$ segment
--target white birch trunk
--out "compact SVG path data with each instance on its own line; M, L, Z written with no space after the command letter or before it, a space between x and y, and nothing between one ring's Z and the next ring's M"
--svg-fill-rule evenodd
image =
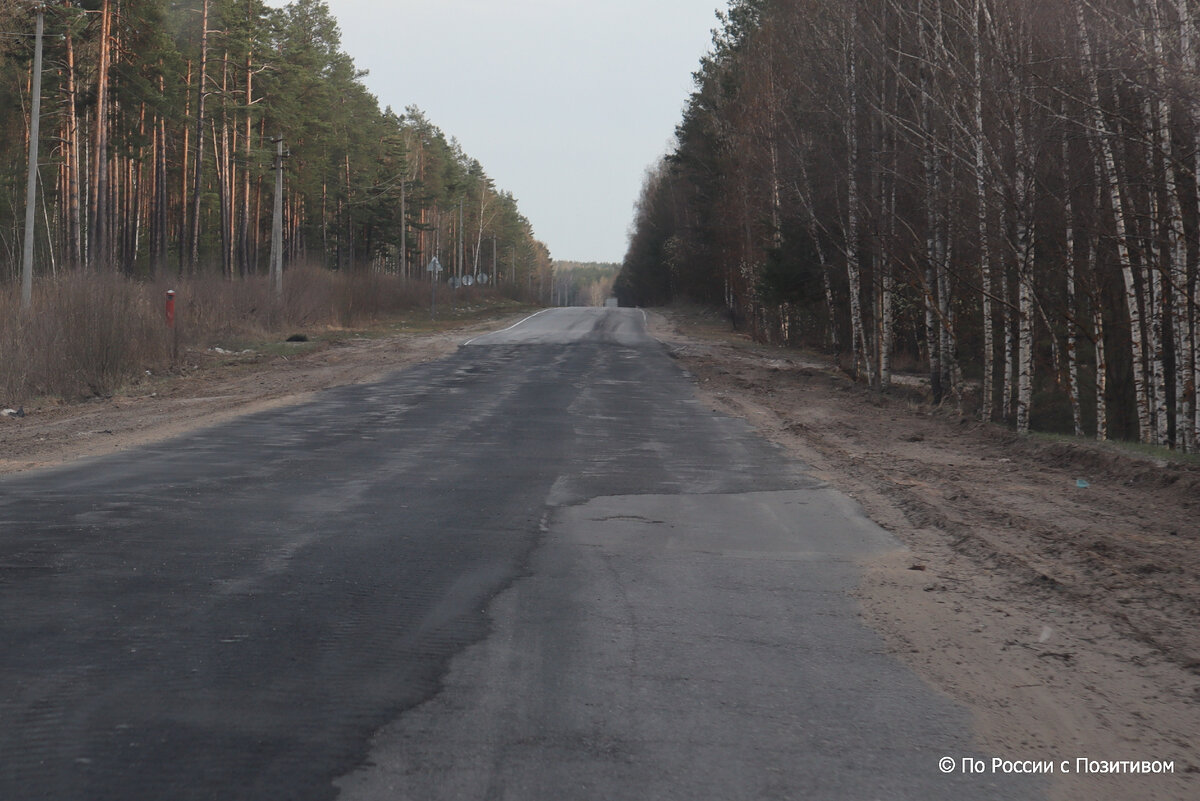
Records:
M1138 293L1129 249L1125 207L1121 195L1113 148L1100 105L1098 70L1094 61L1080 0L1076 0L1075 9L1079 31L1084 67L1088 72L1089 88L1095 134L1102 158L1102 178L1111 202L1116 230L1116 242L1126 290L1127 310L1130 322L1133 371L1140 433L1143 441L1149 439L1150 421L1143 367L1145 363L1141 316L1138 301Z
M1105 442L1108 438L1107 407L1107 363L1105 349L1105 332L1102 308L1099 303L1092 303L1092 310L1095 341L1096 419L1096 439Z
M961 412L961 402L959 372L956 355L956 338L954 334L955 315L952 303L949 267L951 256L949 242L949 234L946 210L940 210L939 215L938 260L937 264L939 339L939 348L942 373L942 387L944 393L953 392L958 400ZM946 194L947 198L955 196L953 183Z
M848 200L847 204L846 253L850 300L855 373L859 374L861 368L870 375L868 350L862 316L861 283L858 243L860 216L857 174L858 168L858 142L857 129L858 107L857 78L857 53L853 39L857 26L857 5L855 1L847 34L847 81L849 113L846 125L847 149L847 184Z
M981 419L988 423L993 417L995 376L995 334L992 304L992 281L988 232L988 208L984 125L983 120L982 29L984 24L983 13L983 0L975 0L972 33L974 68L974 172L975 176L979 246L979 268L981 279L984 372L981 405Z
M943 397L941 355L940 349L941 339L937 324L935 307L938 271L938 219L937 206L940 196L940 191L932 126L932 102L928 64L932 61L932 52L928 42L926 27L928 23L924 13L925 3L921 1L918 5L918 30L919 48L924 61L920 68L920 109L922 133L925 138L922 155L925 180L926 244L925 305L925 328L932 399L935 405L940 403Z
M1002 397L1001 409L1004 421L1013 421L1014 378L1016 359L1016 343L1010 275L1011 270L1006 262L1001 271L1001 296L1005 302L1001 312L1004 331ZM1007 222L1002 214L1002 230L1007 230Z
M1149 324L1154 412L1154 444L1165 446L1169 444L1169 410L1166 374L1166 360L1164 326L1164 318L1167 312L1168 305L1166 301L1167 282L1160 272L1160 262L1157 258L1148 268L1147 273L1149 280L1148 298L1152 298L1152 303L1147 309Z
M1075 436L1083 437L1082 410L1080 399L1080 366L1078 358L1078 348L1079 336L1075 257L1076 251L1074 208L1072 200L1072 190L1069 175L1064 196L1065 239L1066 247L1065 253L1067 280L1066 286L1067 300L1068 333L1066 347L1069 398L1072 412ZM1070 163L1069 140L1063 139L1063 165L1065 170Z
M1166 307L1166 286L1161 273L1162 265L1160 232L1166 227L1161 218L1157 184L1151 181L1147 189L1149 214L1145 231L1147 259L1146 267L1145 310L1150 358L1151 382L1150 387L1153 417L1152 442L1158 445L1167 445L1169 441L1169 415L1167 399L1165 361L1166 357L1163 327ZM1148 176L1156 176L1155 157L1159 149L1160 132L1155 123L1156 116L1149 92L1143 98L1143 110L1142 129L1146 137L1145 162Z
M887 225L887 247L882 249L881 316L880 353L880 390L890 389L892 378L892 359L895 334L894 312L895 278L890 245L895 241L896 204L895 153L895 135L893 130L891 135L890 150L893 154L890 175L885 183L887 188L881 200Z
M1173 321L1177 329L1176 371L1181 377L1181 399L1177 421L1184 447L1194 452L1200 444L1200 406L1197 402L1197 373L1200 369L1200 351L1197 347L1195 323L1196 309L1200 307L1200 281L1195 276L1189 277L1186 248L1182 255L1182 264L1173 265L1176 271L1174 279L1175 307ZM1197 43L1195 14L1188 0L1174 0L1178 22L1179 45L1184 77L1194 80L1197 74ZM1186 120L1195 137L1200 129L1200 101L1193 95L1184 98L1182 106L1186 114ZM1192 167L1195 189L1200 193L1200 148L1195 148ZM1189 285L1194 280L1196 296L1189 299ZM1192 311L1189 319L1189 300ZM1200 211L1193 206L1192 212Z
M1179 291L1173 288L1182 287L1186 293L1187 257L1170 126L1170 104L1166 96L1163 72L1167 64L1157 0L1150 0L1150 35L1153 48L1152 69L1152 86L1159 92L1156 98L1157 114L1153 133L1158 145L1162 167L1167 209L1164 223L1168 252L1167 274L1161 277L1157 321L1159 337L1156 353L1156 386L1158 413L1158 434L1160 444L1166 444L1169 438L1167 399L1162 328L1167 316L1171 314L1176 407L1172 410L1175 423L1175 439L1173 445L1186 448L1191 437L1186 422L1191 417L1187 408L1182 365L1185 350L1181 329L1186 323L1186 305L1178 302ZM1166 293L1170 289L1170 303Z
M1095 353L1094 354L1096 439L1105 442L1108 438L1107 409L1107 363L1105 349L1105 332L1102 306L1099 302L1100 292L1097 266L1099 231L1091 231L1088 241L1087 268L1090 284L1091 305ZM1105 185L1100 154L1098 150L1092 159L1094 174L1094 208L1098 210L1102 207Z
M1026 165L1029 154L1021 112L1018 107L1014 128L1016 143L1016 170L1015 181L1018 299L1018 348L1016 426L1018 433L1029 434L1033 386L1034 296L1032 268L1033 228L1030 217L1032 204L1030 184L1031 177Z
M1029 434L1033 380L1033 359L1034 301L1032 278L1026 267L1019 276L1019 323L1017 381L1016 426L1019 434Z

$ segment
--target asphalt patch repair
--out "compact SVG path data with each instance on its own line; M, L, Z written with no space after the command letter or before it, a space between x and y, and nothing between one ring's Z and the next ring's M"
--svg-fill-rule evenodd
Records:
M855 384L819 356L757 346L698 315L674 311L649 314L653 332L695 378L700 395L713 409L743 417L812 468L814 474L856 499L874 520L906 544L909 551L863 561L865 576L857 591L865 622L883 635L891 652L972 712L981 742L1001 758L1172 760L1175 770L1168 776L1058 776L1052 792L1058 799L1192 799L1200 779L1200 533L1200 470L1190 465L1153 462L1095 444L1022 439L1000 426L985 425L897 396L881 396ZM50 466L163 439L264 408L295 403L326 387L376 380L392 370L452 353L465 338L505 325L493 321L453 331L357 341L287 357L231 360L194 355L192 368L174 378L109 398L74 405L28 404L26 418L0 418L0 474Z

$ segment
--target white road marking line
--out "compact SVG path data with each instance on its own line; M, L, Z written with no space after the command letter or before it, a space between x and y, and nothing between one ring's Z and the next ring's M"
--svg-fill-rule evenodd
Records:
M467 346L479 339L495 333L503 333L511 330L539 315L552 310L551 308L547 308L535 313L500 331L494 332L490 332L471 339L461 344L461 346Z

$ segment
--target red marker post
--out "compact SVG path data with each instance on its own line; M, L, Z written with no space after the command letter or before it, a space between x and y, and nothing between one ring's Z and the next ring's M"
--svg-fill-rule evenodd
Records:
M178 330L175 325L175 290L168 290L166 294L165 315L166 324L171 333L171 338L172 364L176 363L178 356Z

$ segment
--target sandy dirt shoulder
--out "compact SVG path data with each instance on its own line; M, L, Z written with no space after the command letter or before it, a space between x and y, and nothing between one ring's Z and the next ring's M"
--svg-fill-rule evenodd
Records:
M993 759L1053 761L1052 796L1057 799L1195 799L1200 793L1200 468L1156 462L1098 444L1020 438L998 426L984 425L926 405L902 392L883 397L849 380L819 356L758 346L728 334L720 322L691 311L651 313L653 331L696 379L703 399L715 410L743 417L832 485L856 499L871 517L909 548L868 564L859 594L864 621L883 635L889 649L925 679L972 710L978 734L977 751ZM1174 775L1077 775L1077 759L1174 761Z
M440 358L456 350L459 344L469 338L515 322L529 312L492 315L480 320L453 324L440 330L367 336L356 332L340 332L325 341L271 346L268 352L199 349L183 352L176 368L164 376L149 376L111 397L64 405L45 401L22 407L24 417L0 416L0 475L59 465L169 438L259 410L302 402L314 392L334 386L370 382L410 365Z

